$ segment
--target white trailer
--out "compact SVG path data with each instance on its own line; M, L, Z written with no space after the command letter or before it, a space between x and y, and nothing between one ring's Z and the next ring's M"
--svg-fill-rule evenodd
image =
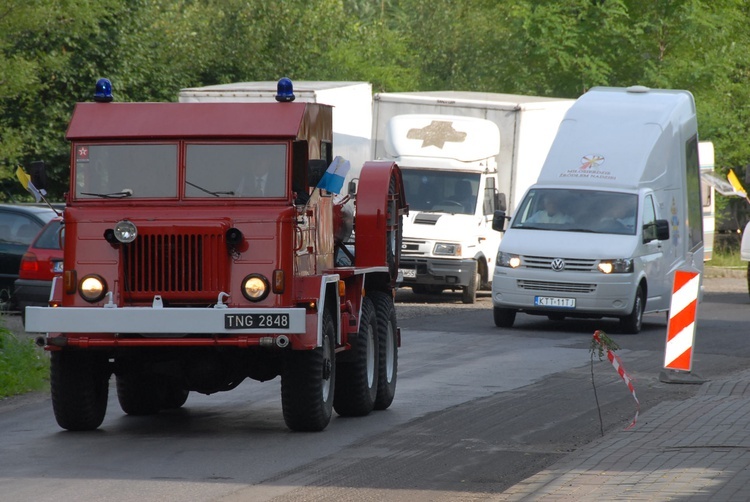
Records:
M350 161L351 169L347 176L347 182L357 178L363 164L372 159L371 147L372 115L372 87L370 83L351 81L298 81L294 80L294 92L297 102L319 103L333 106L333 156L340 156ZM254 81L233 83L182 89L179 93L179 102L193 103L208 102L273 102L277 93L277 81Z
M401 284L412 288L415 293L437 293L445 289L462 290L464 303L474 303L477 289L489 289L493 276L495 255L502 235L492 230L492 220L496 210L512 211L527 187L535 182L562 118L575 100L478 92L436 91L430 92L381 93L374 95L373 121L373 151L375 158L394 160L402 170L410 213L404 225L401 260ZM471 190L465 197L460 190L470 186Z

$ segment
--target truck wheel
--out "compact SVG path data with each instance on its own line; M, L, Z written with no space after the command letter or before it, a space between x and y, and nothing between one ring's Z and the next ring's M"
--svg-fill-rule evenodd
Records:
M470 281L469 285L463 288L462 297L462 302L465 304L474 304L476 301L476 294L478 289L481 282L481 275L477 272L473 275L473 279Z
M158 413L164 400L164 390L163 386L159 384L157 377L153 375L140 373L130 373L122 375L116 375L116 381L117 395L122 411L129 415L142 416L152 415Z
M312 350L293 350L285 354L281 382L282 404L284 420L288 427L295 431L322 431L331 420L333 399L335 387L335 335L334 324L330 312L326 310L323 314L322 332L322 346Z
M632 312L628 315L621 318L620 323L622 332L628 334L636 334L640 332L642 325L643 314L645 307L645 303L644 294L641 286L638 286L636 293Z
M166 383L162 399L161 408L166 410L173 409L178 409L184 405L189 395L189 391L175 383Z
M368 414L373 410L378 388L378 359L379 355L378 342L378 328L375 308L370 298L364 296L361 308L361 316L359 330L356 336L349 339L351 350L338 354L336 364L336 391L334 396L333 407L340 416L363 416Z
M50 378L53 409L56 420L60 427L72 431L94 430L99 427L103 421L106 412L108 396L110 372L107 368L107 359L98 354L86 352L54 351L51 355Z
M376 291L371 296L375 306L378 329L379 347L378 382L378 389L374 409L379 410L387 409L391 404L395 396L397 378L398 356L397 319L392 297L384 292Z
M512 309L493 307L493 312L494 322L497 327L508 328L512 327L514 323L516 315L516 311Z

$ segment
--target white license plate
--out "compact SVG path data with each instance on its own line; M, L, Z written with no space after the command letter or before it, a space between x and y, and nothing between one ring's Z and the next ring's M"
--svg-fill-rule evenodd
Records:
M398 269L401 274L403 278L416 278L416 269Z
M569 298L547 297L536 296L534 302L535 306L540 306L558 308L565 308L570 309L575 308L576 300L573 298Z

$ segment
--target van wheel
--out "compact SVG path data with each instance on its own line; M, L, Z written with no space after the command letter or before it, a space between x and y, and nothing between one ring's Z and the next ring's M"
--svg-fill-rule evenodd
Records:
M642 326L643 314L645 307L645 300L643 290L640 285L637 289L634 302L633 309L630 314L620 319L621 327L622 332L628 334L636 334L640 332Z
M516 315L516 311L512 309L508 309L504 308L494 307L493 312L494 322L497 327L508 328L512 327L514 323Z

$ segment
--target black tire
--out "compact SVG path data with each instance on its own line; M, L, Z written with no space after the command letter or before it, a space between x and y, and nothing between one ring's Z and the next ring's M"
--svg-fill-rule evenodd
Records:
M627 334L635 334L639 333L642 327L643 313L645 309L645 299L642 287L639 285L637 289L632 310L630 314L621 318L620 321L621 332Z
M116 375L116 384L118 400L122 411L129 415L138 416L146 416L158 413L164 401L164 387L158 384L158 380L156 376L142 373L129 373L122 375Z
M72 431L83 431L97 429L103 421L106 412L108 396L110 371L107 366L107 359L99 354L88 352L60 351L52 351L51 356L50 376L52 402L55 418L60 427Z
M312 350L292 350L285 354L281 382L282 405L284 420L288 427L295 431L322 431L331 420L335 387L336 368L335 359L335 336L334 323L330 313L326 310L323 314L322 331L322 346Z
M349 342L351 349L338 354L336 364L336 392L334 397L333 406L336 412L342 416L365 416L373 410L378 389L379 356L378 341L378 328L375 308L370 298L364 296L361 308L361 316L359 330L356 336L350 337Z
M167 410L181 408L187 400L189 395L189 390L186 389L174 383L168 383L165 387L162 399L161 408Z
M474 304L476 301L476 295L480 285L481 281L481 277L478 271L474 271L473 278L467 286L463 288L462 295L462 302L465 304Z
M398 360L397 317L392 297L385 292L375 291L371 295L375 308L378 328L379 344L379 363L377 395L374 408L378 410L387 409L393 401L395 395L397 380Z
M516 311L512 309L493 307L493 314L494 322L497 327L508 328L512 327L514 323L516 315Z

